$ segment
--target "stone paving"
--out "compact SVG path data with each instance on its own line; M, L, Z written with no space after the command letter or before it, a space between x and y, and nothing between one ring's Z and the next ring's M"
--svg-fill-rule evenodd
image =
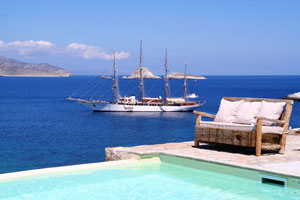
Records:
M194 142L171 143L130 147L110 147L106 148L106 161L117 160L123 160L133 158L138 159L140 155L157 154L163 154L195 159L240 167L253 169L275 173L298 177L300 177L300 135L288 135L287 140L286 152L283 155L273 151L262 151L262 156L256 157L254 148L243 148L235 146L214 145L201 143L199 148L193 147Z

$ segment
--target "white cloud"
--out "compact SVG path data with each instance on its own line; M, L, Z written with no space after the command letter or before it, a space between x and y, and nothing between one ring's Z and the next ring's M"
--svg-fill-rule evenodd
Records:
M116 52L116 59L124 59L129 57L131 55L129 53L124 51L119 51L121 52Z
M3 51L10 51L15 52L22 55L26 55L35 53L40 52L50 52L54 50L55 47L56 49L56 45L51 43L52 42L44 41L34 41L30 40L28 41L15 41L7 43L0 41L0 50Z
M60 47L50 42L46 41L31 41L33 40L25 41L15 41L7 43L0 40L0 52L13 52L22 55L30 55L32 56L37 53L48 53L53 55L58 54L66 54L81 57L85 59L104 59L106 60L113 59L113 54L109 54L100 47L87 45L85 44L72 43L64 47ZM116 59L124 59L130 56L129 52L121 51L116 53Z
M82 57L86 59L104 59L108 60L113 58L113 54L109 54L103 50L103 48L95 46L91 46L83 44L73 43L71 43L66 47L67 51ZM122 59L130 57L128 52L120 51L122 52L116 52L116 59Z
M66 47L67 51L71 52L72 53L82 57L86 59L102 58L103 59L110 59L110 55L108 54L100 47L85 45L86 44L71 43Z

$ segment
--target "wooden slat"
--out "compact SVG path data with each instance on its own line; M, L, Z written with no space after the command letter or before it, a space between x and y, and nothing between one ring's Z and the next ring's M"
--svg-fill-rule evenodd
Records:
M293 105L289 104L287 105L286 106L286 111L285 109L284 119L286 122L283 127L283 132L280 144L281 144L281 147L279 153L282 154L285 152L286 142L286 136L288 131L290 118L292 111L292 106Z
M199 126L200 124L200 120L201 122L202 115L197 115L196 122L196 124L194 125Z
M216 131L216 137L215 141L217 142L221 140L218 139L220 138L220 134L221 130L219 129L214 130Z
M237 101L242 100L250 102L264 101L271 102L286 102L288 104L292 104L294 103L293 100L280 99L276 99L262 98L256 98L240 97L223 97L223 99L231 101Z
M249 147L254 147L255 145L255 138L252 136L256 133L253 131L242 131L226 129L222 129L203 127L196 127L195 130L195 140L199 140L206 143L218 143L235 145Z
M262 135L262 119L258 119L257 121L256 134L256 156L260 156L261 155L261 151Z
M279 144L267 143L263 143L261 148L265 150L277 150L281 148L281 145Z
M280 124L284 124L287 122L283 120L278 120L272 119L265 117L255 116L255 119L259 119L272 122Z
M215 118L216 116L208 113L197 111L192 112L198 115L207 116L205 117Z
M292 111L292 106L293 105L289 104L286 106L286 110L285 111L283 120L287 123L285 125L284 123L283 129L284 127L284 132L287 132L288 130L288 129L290 118Z
M244 146L243 141L244 139L242 133L237 131L233 131L232 134L233 132L232 137L232 144L239 146Z
M265 133L267 134L263 134L262 139L262 144L266 143L279 144L280 144L280 142L282 135L269 133Z
M256 132L254 132L251 136L251 145L249 146L254 147L255 147L256 143Z
M217 138L217 136L216 129L210 128L209 129L209 141L211 142L215 142Z

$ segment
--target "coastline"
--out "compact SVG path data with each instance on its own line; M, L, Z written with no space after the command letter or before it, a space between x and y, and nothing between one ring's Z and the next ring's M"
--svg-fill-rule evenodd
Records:
M73 75L71 75L0 75L0 77L69 77Z

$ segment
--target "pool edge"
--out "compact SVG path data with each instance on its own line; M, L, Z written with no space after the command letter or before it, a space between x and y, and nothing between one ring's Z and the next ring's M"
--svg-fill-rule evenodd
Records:
M213 160L207 160L190 157L179 156L177 155L172 155L164 153L157 153L153 154L143 154L139 155L141 159L148 159L152 157L159 157L162 163L163 162L194 168L197 169L212 171L219 173L223 173L239 177L244 178L260 181L260 177L263 175L269 176L273 176L279 178L287 178L287 187L295 188L300 190L300 177L291 175L287 175L283 173L274 172L270 170L260 169L249 166L242 165L238 165L231 163L218 162ZM203 165L196 165L195 162L201 163ZM212 165L216 165L213 168Z
M24 178L29 177L42 175L53 174L61 173L65 172L69 172L85 170L101 169L118 166L141 163L149 162L156 163L161 163L160 158L151 156L153 157L146 159L130 159L113 161L105 162L101 162L84 164L74 165L55 167L45 168L30 170L21 171L8 173L0 174L0 182L2 181L6 181L14 179Z

